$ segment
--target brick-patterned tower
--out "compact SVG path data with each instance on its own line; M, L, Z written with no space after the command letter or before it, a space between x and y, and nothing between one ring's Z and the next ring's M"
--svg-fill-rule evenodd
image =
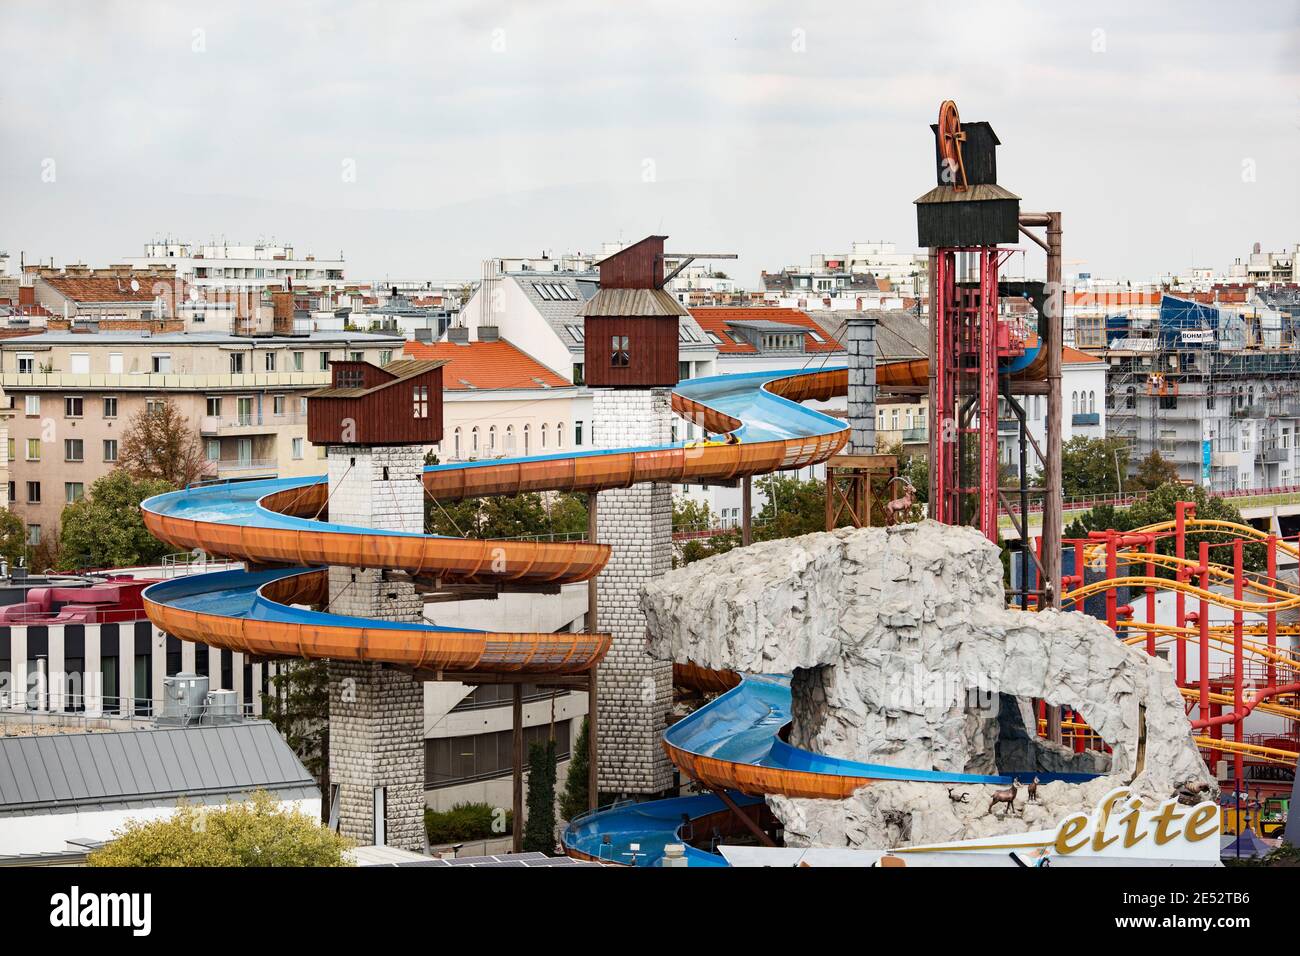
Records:
M876 346L875 341L876 317L865 313L857 313L848 318L846 328L846 344L848 352L848 380L847 411L850 428L850 438L846 451L851 454L866 455L875 453L876 437Z
M672 664L650 658L646 651L646 622L640 606L641 586L671 568L672 486L660 482L601 492L597 509L598 540L612 545L612 556L597 580L597 630L611 634L612 646L597 671L599 710L597 721L598 788L602 793L651 794L669 789L673 771L660 743L672 697ZM601 290L581 309L585 330L585 379L593 391L593 442L597 447L620 448L664 445L671 441L670 387L676 384L680 320L687 312L664 288L663 236L651 236L601 261Z
M380 369L360 363L336 363L333 385L309 397L309 432L314 442L327 444L330 522L354 526L416 533L423 531L422 445L441 439L440 404L432 400L441 394L440 362L399 362ZM363 844L378 843L418 851L424 848L424 756L423 685L407 672L368 662L332 661L328 663L330 720L329 752L330 780L338 803L333 812L342 834ZM330 613L381 620L417 622L423 620L423 603L410 583L390 581L382 570L334 566L329 569ZM395 442L389 445L366 441L370 438Z

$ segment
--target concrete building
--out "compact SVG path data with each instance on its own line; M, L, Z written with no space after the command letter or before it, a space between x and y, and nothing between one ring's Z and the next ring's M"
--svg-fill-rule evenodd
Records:
M34 865L77 862L128 822L167 819L181 802L218 806L248 800L255 791L268 792L282 805L319 821L321 810L319 787L280 735L267 722L253 721L211 726L160 727L112 732L55 733L0 736L0 865Z
M1218 491L1288 486L1296 477L1296 437L1300 432L1300 348L1284 331L1282 309L1206 305L1190 298L1165 294L1155 320L1128 322L1110 331L1109 347L1100 354L1108 364L1107 399L1108 433L1128 440L1132 466L1155 450L1177 467L1180 479Z
M249 336L202 332L142 332L96 332L56 331L0 341L0 391L11 414L8 450L12 507L28 525L31 544L56 533L62 507L84 496L93 481L116 466L122 434L133 417L154 403L170 399L199 432L212 475L225 479L272 473L288 476L317 473L321 467L316 450L307 442L303 392L328 383L330 360L359 359L383 365L400 353L404 339L390 334L316 332L299 336Z
M1256 242L1245 262L1240 258L1235 259L1228 271L1229 278L1244 279L1255 284L1300 284L1300 243L1294 244L1292 249L1278 252L1263 252L1260 242Z
M342 286L345 281L345 262L343 257L318 259L314 254L298 254L293 245L268 242L249 244L211 243L201 245L170 239L146 243L143 256L126 257L125 261L134 269L172 268L179 279L202 290L259 289L287 286L312 290Z

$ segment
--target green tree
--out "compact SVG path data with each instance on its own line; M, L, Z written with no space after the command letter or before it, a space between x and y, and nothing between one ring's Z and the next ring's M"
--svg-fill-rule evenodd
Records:
M755 484L765 492L767 499L758 513L754 530L754 540L767 540L788 538L825 530L826 519L825 506L825 482L814 479L802 481L794 477L781 476L774 473L755 480ZM849 519L846 513L840 517L842 526L848 524Z
M555 738L548 738L545 743L534 743L529 750L529 770L527 804L527 814L522 841L522 850L540 852L550 855L554 852L556 827L555 790L557 774L557 759Z
M122 434L119 452L119 468L138 478L163 480L173 487L183 487L203 477L210 467L202 448L197 431L171 400L167 399L162 402L149 402L144 409L131 418Z
M351 865L343 853L351 843L296 809L284 807L264 791L258 791L248 802L232 802L221 808L209 809L181 804L169 818L149 821L131 821L114 832L111 842L88 856L88 866L115 867L337 867Z
M263 713L272 723L319 784L322 795L322 819L328 819L329 811L328 801L330 792L328 749L329 716L328 671L327 663L322 660L296 660L281 663L277 673L270 680L270 692L262 694Z
M147 533L140 510L141 500L173 489L172 485L161 479L135 478L124 469L118 468L96 480L86 497L64 508L61 518L60 543L57 567L62 570L117 567L157 563L168 551L168 546Z
M1179 476L1177 466L1162 457L1158 450L1153 450L1150 454L1140 462L1134 475L1133 484L1136 488L1147 490L1153 490L1167 483L1179 481Z
M10 568L16 567L20 560L27 558L26 530L22 519L6 508L0 508L0 555L8 564Z
M1226 500L1212 496L1201 486L1188 486L1171 482L1163 485L1127 508L1117 509L1109 505L1099 506L1075 519L1066 529L1065 538L1086 538L1089 530L1109 530L1126 531L1175 520L1177 501L1191 501L1196 503L1196 519L1217 520L1242 524L1246 523L1237 509ZM1210 543L1210 562L1228 565L1232 563L1231 547L1225 547L1237 537L1229 531L1191 529L1186 534L1185 557L1197 561L1201 541ZM1243 546L1243 567L1249 571L1262 571L1266 563L1266 550L1263 543L1251 541ZM1175 554L1176 543L1171 533L1157 539L1157 553L1168 555ZM1164 577L1174 577L1171 570L1157 567L1157 575Z
M1129 451L1124 439L1119 437L1095 438L1076 436L1062 446L1062 490L1066 497L1092 496L1118 493L1122 474L1126 475L1130 458ZM1035 486L1042 487L1046 483L1040 471L1033 479Z
M589 731L587 718L584 717L576 743L572 751L564 789L561 796L559 812L563 819L571 821L589 809Z
M457 537L500 538L555 534L560 535L586 534L587 514L584 496L565 493L525 493L520 495L465 499L447 504L426 499L425 522L427 533Z

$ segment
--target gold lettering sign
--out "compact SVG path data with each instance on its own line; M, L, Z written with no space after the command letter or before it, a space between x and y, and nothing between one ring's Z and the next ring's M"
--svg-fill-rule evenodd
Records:
M1092 814L1080 813L1071 815L1059 823L1054 842L1056 852L1063 855L1071 854L1090 846L1093 852L1100 852L1118 842L1124 849L1133 849L1149 840L1158 848L1179 839L1192 843L1197 843L1216 835L1220 828L1220 807L1213 803L1202 803L1188 811L1180 808L1175 798L1164 802L1155 810L1144 813L1142 800L1132 796L1128 788L1121 787L1110 792L1102 799Z

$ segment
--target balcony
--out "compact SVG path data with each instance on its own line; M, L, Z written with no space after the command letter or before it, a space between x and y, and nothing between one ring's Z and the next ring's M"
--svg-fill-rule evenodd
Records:
M47 373L4 373L0 378L0 385L10 391L74 390L145 391L191 391L224 392L290 387L320 387L330 384L330 373L326 371L267 372L234 374L222 373L75 373L51 371Z
M1258 454L1261 461L1268 464L1285 463L1291 461L1291 449L1287 447L1279 447L1273 446L1260 449Z
M1100 424L1100 413L1092 412L1090 413L1073 413L1071 422L1073 426L1096 426Z
M1003 419L998 421L998 432L1002 434L1008 434L1017 432L1019 427L1019 423L1017 419Z
M909 443L928 443L929 437L929 430L925 427L913 427L901 430L901 441L906 444Z
M278 466L278 460L271 458L234 458L236 459L209 460L208 465L221 475L237 472L251 471L261 473L272 473L276 471Z
M246 435L271 433L282 427L291 426L304 426L307 422L307 416L299 412L295 412L278 415L272 415L253 413L247 415L221 416L204 415L200 420L200 434L204 436Z

